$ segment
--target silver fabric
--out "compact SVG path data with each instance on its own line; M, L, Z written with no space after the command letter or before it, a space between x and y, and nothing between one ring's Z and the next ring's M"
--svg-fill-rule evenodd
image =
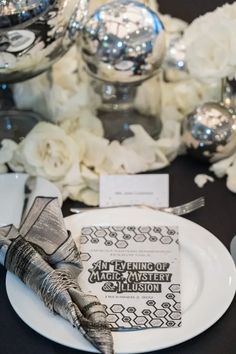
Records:
M107 322L104 308L99 301L96 296L83 293L77 281L77 277L82 268L77 248L73 239L66 229L64 223L62 214L57 199L38 197L35 201L32 207L19 230L17 230L12 226L5 227L0 230L0 262L10 271L15 274L30 288L39 296L47 307L52 311L60 315L71 323L74 327L78 328L85 337L100 351L105 354L113 354L113 339Z

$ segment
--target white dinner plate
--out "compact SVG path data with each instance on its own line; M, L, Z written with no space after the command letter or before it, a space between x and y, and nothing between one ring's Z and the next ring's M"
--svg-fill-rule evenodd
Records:
M132 225L178 225L180 234L181 279L182 285L182 307L183 311L181 328L148 329L136 331L117 332L113 333L116 353L136 353L147 352L165 348L181 343L203 332L216 322L225 312L231 303L235 294L236 286L236 272L234 263L228 251L219 240L204 228L183 218L160 212L139 209L135 208L126 208L92 211L78 215L74 215L65 219L67 225L78 244L81 227L96 225L104 226L113 225L121 225L125 226ZM84 351L97 352L92 346L79 332L63 319L50 313L32 291L28 289L14 276L8 273L6 280L7 293L12 306L23 321L40 334L58 343Z
M21 220L25 199L25 186L28 180L29 176L28 174L20 173L8 173L0 175L0 227L6 225L13 224L17 227L19 227ZM34 199L38 196L49 197L57 197L61 206L62 204L62 197L60 192L58 188L53 184L47 180L41 177L35 177L32 181L32 189L28 199L26 211L28 211L33 203Z

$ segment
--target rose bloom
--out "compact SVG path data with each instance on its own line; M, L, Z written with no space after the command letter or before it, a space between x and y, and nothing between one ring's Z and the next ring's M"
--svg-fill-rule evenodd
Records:
M227 77L234 78L236 71L236 55L235 57L236 39L235 35L236 29L236 11L232 11L230 17L228 13L230 8L233 10L236 7L233 5L228 5L198 18L186 29L184 36L184 42L186 46L186 58L189 71L192 76L203 79L207 79L211 78L219 79Z
M25 171L31 175L44 177L52 181L57 181L65 177L74 164L79 164L79 153L77 145L72 138L67 135L60 127L46 122L40 122L27 136L20 144L19 148L22 161L21 161L25 168Z
M236 59L232 64L232 52L235 52L236 40L235 36L236 28L236 22L232 24L232 28L228 22L224 23L219 23L214 26L207 29L205 34L196 39L187 47L186 58L189 71L191 75L202 79L232 77L235 75Z

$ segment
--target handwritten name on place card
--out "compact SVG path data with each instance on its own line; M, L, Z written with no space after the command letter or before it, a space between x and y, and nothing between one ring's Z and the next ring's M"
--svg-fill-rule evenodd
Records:
M169 175L165 174L152 174L152 175L112 176L100 176L100 206L103 207L125 205L133 205L142 204L149 205L155 207L167 207L169 204Z

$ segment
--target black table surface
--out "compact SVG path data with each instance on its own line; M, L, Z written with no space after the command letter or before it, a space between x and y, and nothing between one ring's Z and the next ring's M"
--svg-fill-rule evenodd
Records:
M204 227L210 231L229 249L230 242L236 231L236 195L227 190L225 179L217 180L213 183L208 183L203 189L199 189L193 182L194 177L200 173L209 173L208 166L194 160L187 156L176 158L169 168L157 172L160 173L169 173L170 177L170 205L174 205L182 203L203 195L206 199L206 206L186 217ZM82 352L65 347L55 343L41 336L26 325L16 314L12 308L8 300L5 288L5 270L0 266L0 354L82 354ZM228 310L219 321L206 331L198 336L180 345L163 350L158 351L158 354L236 354L236 300L234 299ZM213 10L216 6L225 3L221 0L198 0L194 2L187 0L176 1L170 0L159 0L161 11L184 19L190 21L195 17L208 11ZM80 204L66 201L63 206L63 212L65 216L69 215L69 208ZM219 287L221 286L219 278ZM234 1L227 1L231 3Z
M227 190L224 179L215 181L214 183L208 183L203 189L199 189L194 183L193 178L200 173L209 173L208 166L202 164L194 160L187 156L177 158L169 168L157 172L160 173L169 173L170 177L170 204L174 205L188 201L196 197L205 196L207 206L185 217L204 227L213 233L228 249L231 240L236 231L236 195ZM46 339L32 330L17 316L9 303L5 289L5 270L0 266L0 354L78 354L83 352L64 347ZM209 329L200 335L180 345L164 350L158 351L158 354L236 354L236 300L234 300L230 307L220 320ZM80 204L67 201L62 208L65 216L69 215L69 208Z

